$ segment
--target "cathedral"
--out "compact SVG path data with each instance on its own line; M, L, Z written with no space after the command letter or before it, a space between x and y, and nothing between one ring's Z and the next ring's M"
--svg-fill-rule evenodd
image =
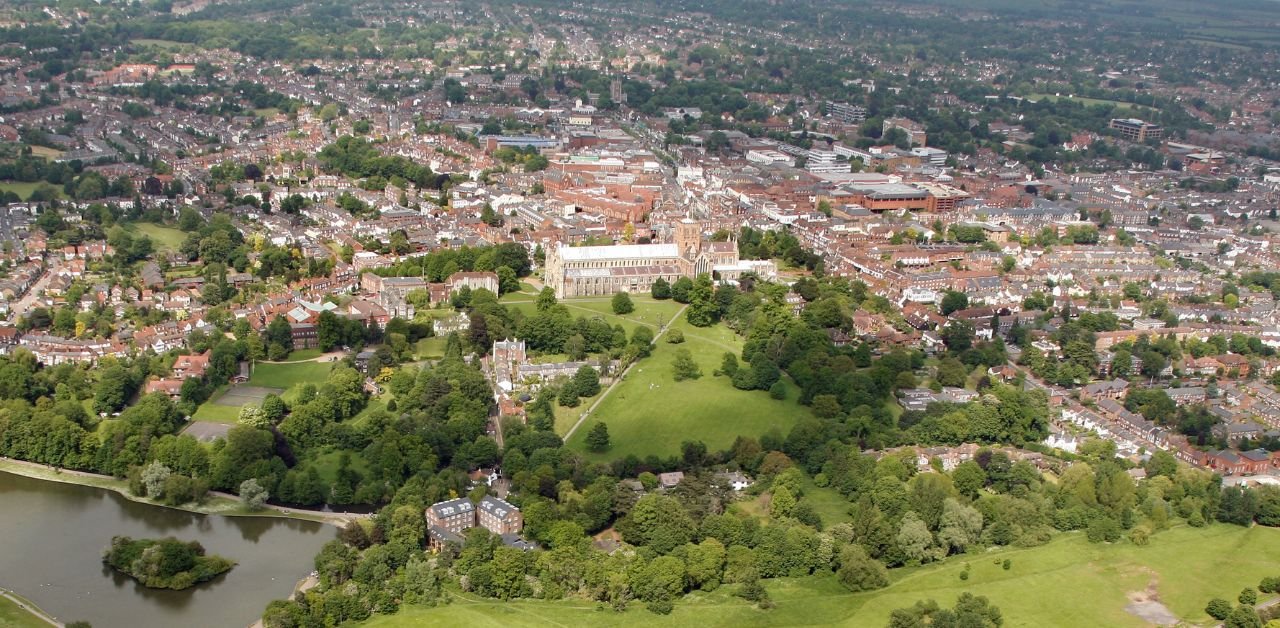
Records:
M734 280L744 272L749 271L773 275L772 262L741 262L735 241L719 242L704 241L698 223L686 218L676 225L674 243L576 247L559 244L548 253L545 266L545 283L554 289L557 298L588 296L605 296L620 292L638 293L649 292L653 283L660 278L672 283L682 277L694 278L702 274L711 274L722 280Z

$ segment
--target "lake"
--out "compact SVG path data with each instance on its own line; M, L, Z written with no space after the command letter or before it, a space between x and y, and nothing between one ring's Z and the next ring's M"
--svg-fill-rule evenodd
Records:
M203 515L133 502L112 491L36 479L0 472L0 588L16 591L61 621L87 620L96 628L243 627L255 622L271 600L287 597L295 585L313 569L313 557L324 543L337 537L337 528L320 523L282 518ZM237 562L236 568L214 580L183 591L151 590L103 565L100 555L116 534L142 538L175 537L183 541L198 540L209 553L221 555Z

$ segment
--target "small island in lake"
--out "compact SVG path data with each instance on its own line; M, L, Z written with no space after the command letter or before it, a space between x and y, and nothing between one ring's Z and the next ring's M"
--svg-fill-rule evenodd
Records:
M103 561L114 569L134 578L146 587L179 590L210 580L228 571L235 565L234 561L215 555L206 556L204 547L196 541L183 542L173 538L155 540L149 539L135 539L125 536L115 536L104 553Z

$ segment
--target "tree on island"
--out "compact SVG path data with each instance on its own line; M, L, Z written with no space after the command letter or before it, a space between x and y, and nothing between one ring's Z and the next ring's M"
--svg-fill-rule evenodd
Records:
M228 571L236 564L232 561L215 555L206 555L203 547L195 541L185 543L172 537L160 540L142 539L135 540L126 536L115 536L103 555L103 561L111 567L134 578L146 587L181 590L212 579Z

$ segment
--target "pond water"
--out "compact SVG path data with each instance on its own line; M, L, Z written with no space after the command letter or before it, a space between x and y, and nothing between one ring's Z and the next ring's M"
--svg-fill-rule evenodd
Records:
M86 620L96 628L243 627L255 622L271 600L287 597L295 585L313 569L313 557L324 543L336 537L337 529L320 523L280 518L203 515L133 502L112 491L36 479L0 472L0 586L26 597L62 622ZM146 539L172 536L184 541L198 540L209 553L222 555L238 563L234 569L214 580L183 591L151 590L102 564L102 551L116 534Z

